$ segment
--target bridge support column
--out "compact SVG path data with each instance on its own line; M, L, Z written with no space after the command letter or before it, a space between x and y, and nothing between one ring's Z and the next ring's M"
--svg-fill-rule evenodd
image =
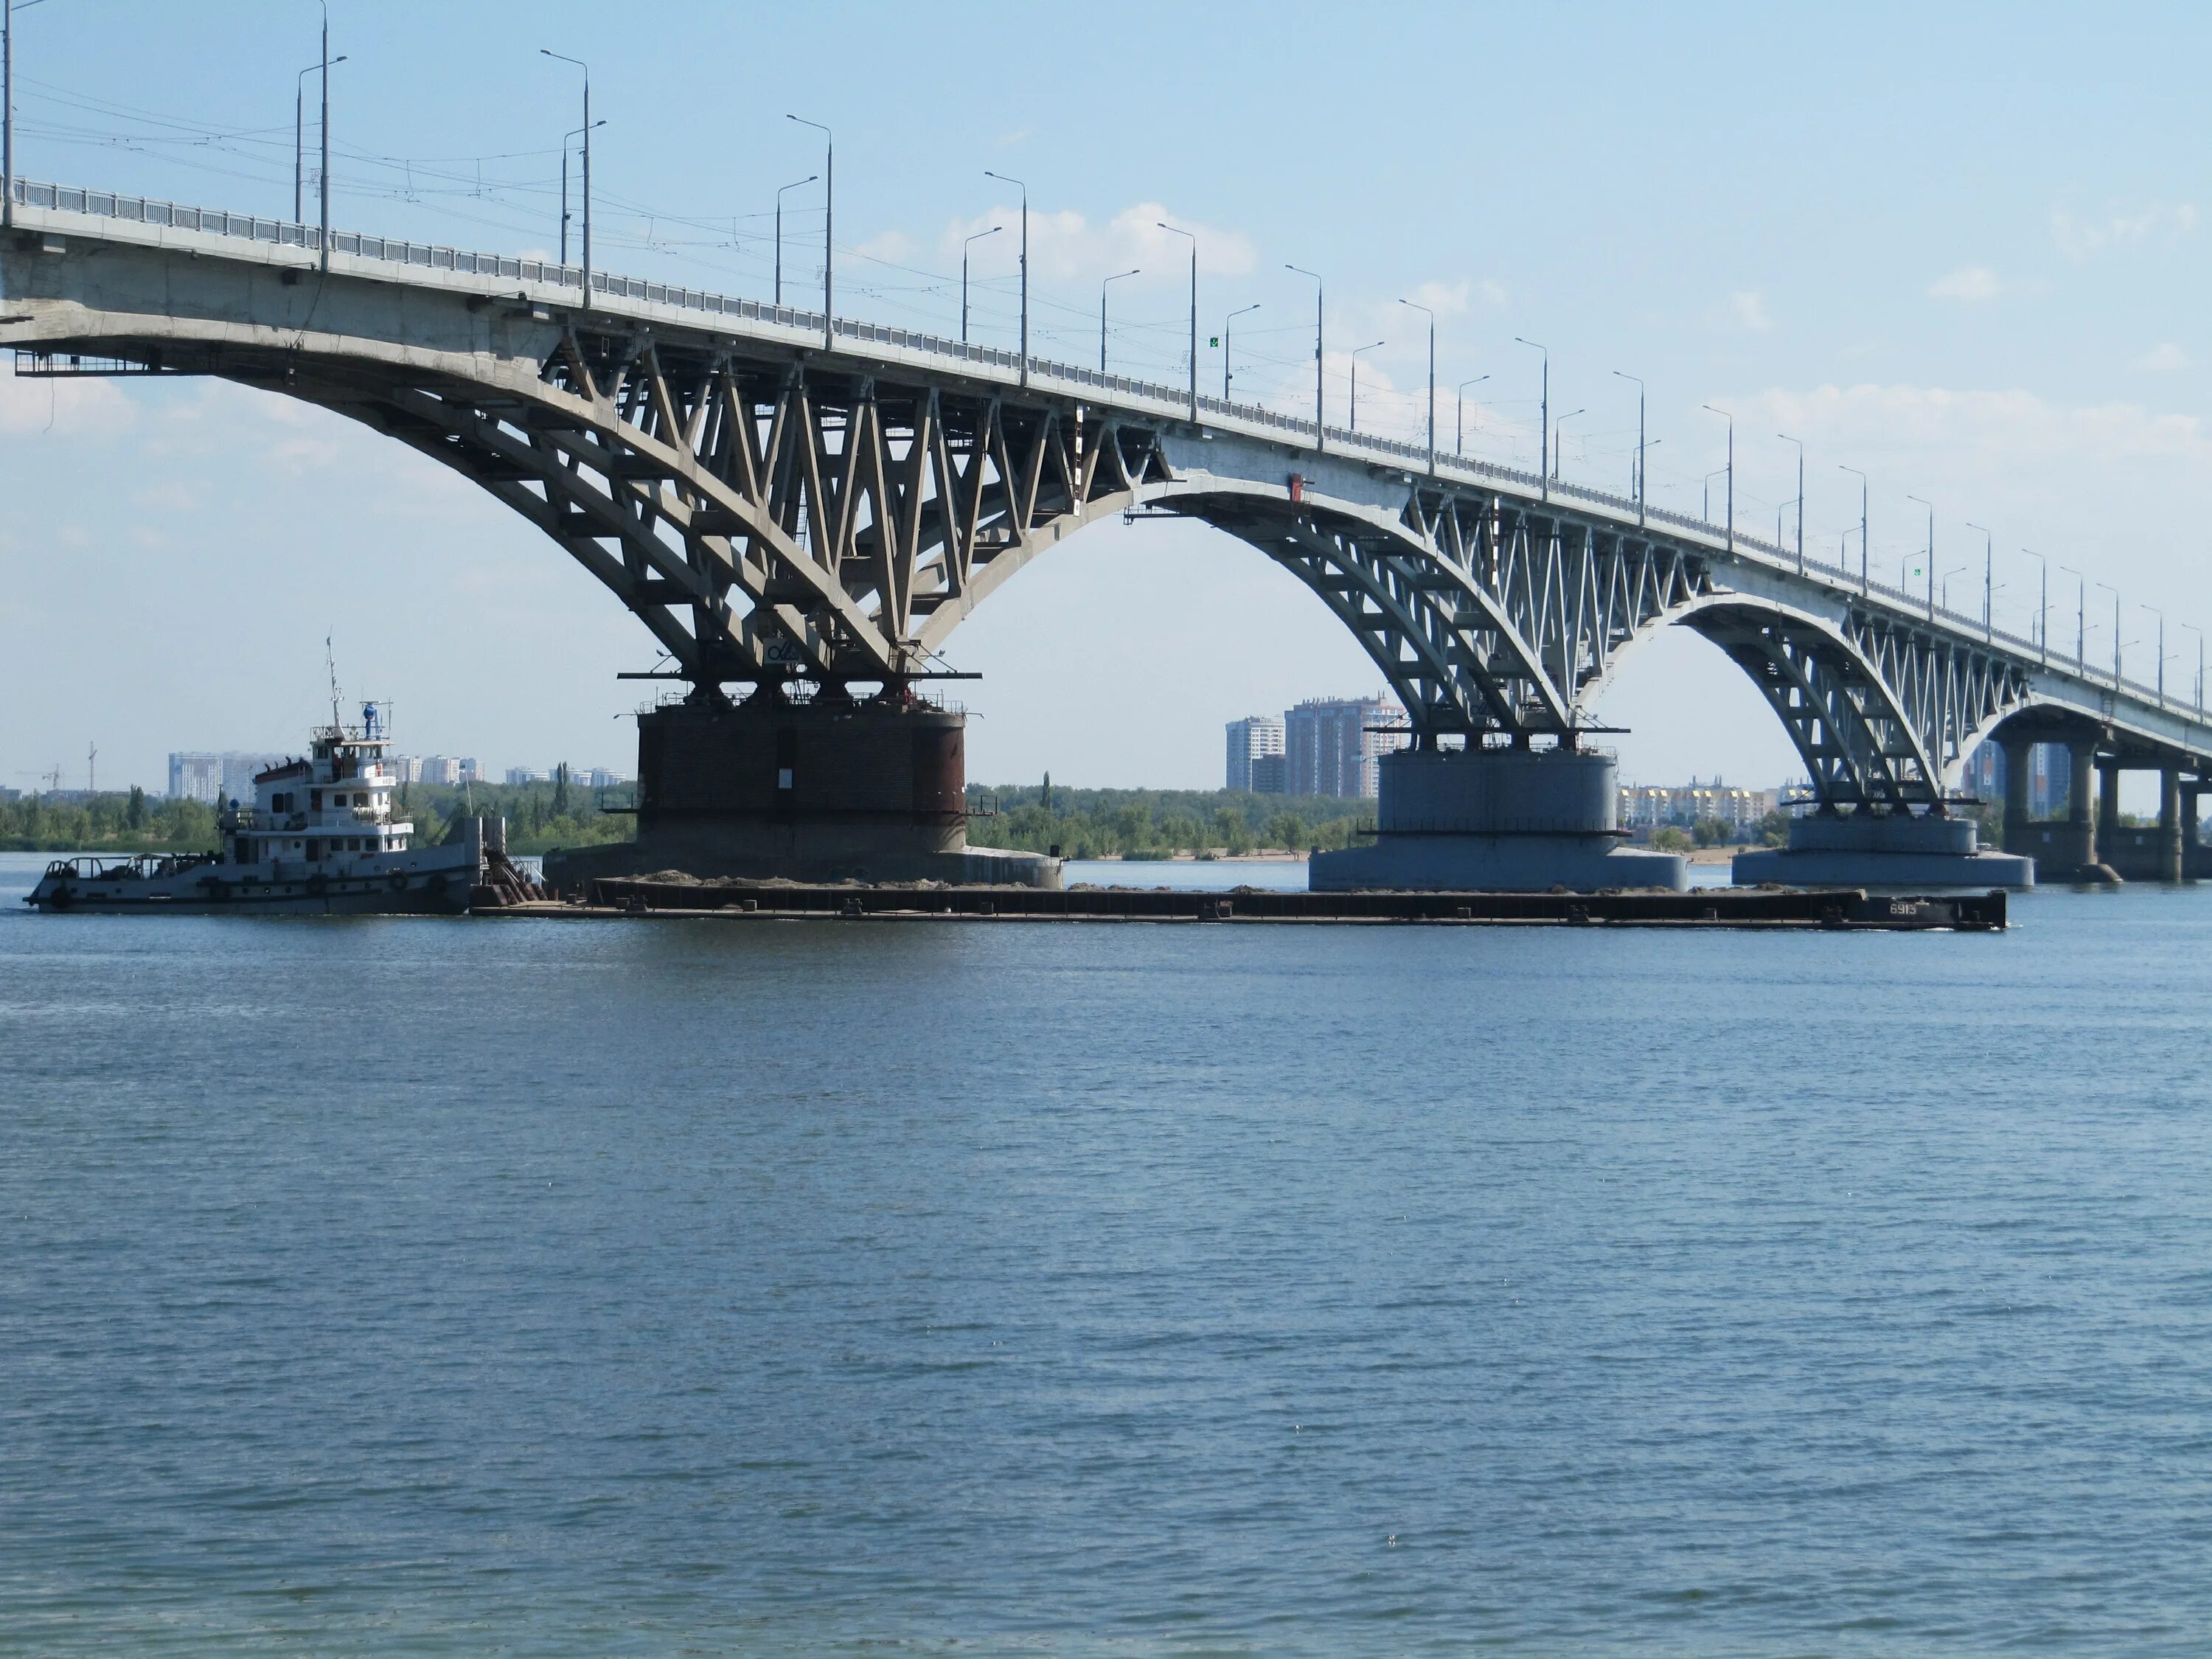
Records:
M1617 768L1611 757L1562 748L1538 752L1519 744L1510 750L1402 750L1382 756L1378 768L1377 833L1373 844L1315 855L1309 866L1309 886L1316 892L1370 889L1489 891L1595 890L1615 888L1687 889L1686 861L1680 855L1619 847Z
M1742 852L1733 860L1733 880L1745 885L1771 882L1814 887L1917 887L2027 888L2035 884L2036 860L2017 853L1980 851L1975 823L1971 819L1895 811L1877 813L1863 808L1848 814L1822 813L1792 819L1787 848Z
M2006 737L1999 739L2004 769L2002 844L2005 852L2033 854L2029 813L2029 787L2033 745L2026 738Z
M2033 824L2025 848L2035 857L2037 880L2043 884L2117 882L2120 878L2103 861L2094 796L2094 741L2085 738L2065 740L2069 765L2066 816L2063 822Z
M2161 769L2159 827L2160 880L2177 884L2184 878L2185 847L2179 770L2170 765Z
M2204 851L2200 843L2200 799L2204 782L2200 779L2184 782L2181 791L2182 820L2182 866L2184 880L2198 880L2206 873Z
M799 704L767 690L743 703L693 701L647 711L639 716L639 780L635 841L548 855L547 878L565 891L599 878L678 871L696 878L830 882L993 884L1057 888L1062 866L1057 858L968 846L964 771L964 715L935 708L823 696Z
M2117 759L2098 761L2097 767L2099 777L2097 833L2096 844L2100 860L2109 861L2119 842L2119 798L2122 768Z

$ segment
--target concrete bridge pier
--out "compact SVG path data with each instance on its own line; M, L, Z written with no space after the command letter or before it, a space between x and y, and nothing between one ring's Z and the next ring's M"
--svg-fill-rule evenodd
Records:
M1733 880L1740 885L1771 882L1800 886L2027 888L2035 884L2035 860L2013 852L1980 849L1974 821L1933 811L1915 814L1901 807L1878 811L1862 806L1846 813L1826 809L1792 819L1787 848L1742 852L1733 860Z
M2016 839L2011 784L2014 769L2027 766L2025 752L2029 740L2004 738L2008 778L2005 849L2027 853L2035 860L2037 880L2043 884L2117 882L2120 878L2102 860L2094 794L2094 739L2084 736L2061 738L2067 750L2069 766L2065 818L2044 823L2027 819L2023 805ZM2023 752L2015 759L2015 742Z
M2159 880L2177 884L2185 878L2185 847L2179 770L2170 765L2160 769L2160 806L2158 829Z
M2002 843L2007 852L2034 853L2031 844L2035 838L2029 811L2029 788L2033 744L2025 737L2004 736L1999 741L2005 771Z

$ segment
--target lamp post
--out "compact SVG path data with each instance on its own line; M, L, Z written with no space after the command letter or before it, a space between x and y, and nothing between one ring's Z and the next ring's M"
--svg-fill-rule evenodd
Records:
M1261 308L1260 301L1226 314L1222 337L1222 347L1224 353L1223 401L1225 405L1230 400L1232 380L1231 356L1231 325L1236 318Z
M1428 321L1428 368L1427 426L1428 471L1432 477L1437 471L1436 427L1436 337L1434 313L1430 307L1401 297L1399 303L1423 312Z
M1464 392L1468 387L1486 381L1491 376L1483 374L1462 382L1455 388L1455 455L1459 456L1463 453L1464 420L1465 404Z
M1710 525L1710 484L1712 478L1725 476L1728 471L1727 466L1711 470L1703 477L1703 496L1700 517L1704 523Z
M825 215L823 278L823 339L825 350L834 349L834 134L829 126L787 112L787 118L824 133L825 162L823 175L825 189Z
M1139 267L1110 276L1102 280L1101 288L1099 351L1100 374L1105 374L1108 364L1108 290L1111 282L1124 279L1139 274Z
M306 76L348 60L344 54L336 59L310 66L300 71L295 82L295 223L304 223L304 83Z
M330 102L330 65L328 10L326 0L322 9L320 83L320 167L319 185L320 244L319 264L322 272L329 272L331 256Z
M591 131L593 126L590 105L590 70L584 61L541 47L541 55L574 64L584 71L583 100L581 188L583 201L583 228L581 250L582 308L588 310L592 302L592 235L591 147Z
M1941 580L1941 611L1948 613L1948 586L1949 575L1961 574L1969 567L1961 566L1953 568L1942 573Z
M963 242L961 301L961 339L963 345L969 342L969 251L974 242L998 234L1004 228L1003 225L994 225L988 229L968 236Z
M1993 579L1993 536L1986 527L1968 522L1966 528L1981 530L1985 538L1984 624L1985 642L1993 642L1993 601L1995 588Z
M41 3L45 0L0 0L0 228L10 227L14 224L13 163L12 52L12 12Z
M1324 415L1323 297L1323 282L1318 274L1286 263L1285 268L1295 273L1308 276L1316 282L1316 334L1315 359L1316 368L1315 418L1316 453L1323 447Z
M1804 532L1805 487L1804 471L1804 447L1802 441L1787 434L1777 434L1778 437L1796 446L1798 457L1796 502L1797 513L1796 553L1797 571L1802 577L1805 569Z
M2076 574L2077 580L2077 650L2076 673L2086 676L2086 594L2087 579L2081 573L2061 565L2062 573Z
M564 270L568 263L568 228L571 218L569 202L568 141L585 132L586 129L580 128L563 134L562 157L562 197L560 222L560 262ZM592 125L596 127L607 125L603 118ZM733 242L736 234L733 221Z
M1553 423L1551 448L1553 459L1553 477L1556 481L1559 477L1561 459L1561 445L1559 441L1565 422L1587 412L1586 409L1579 408L1562 415Z
M1727 523L1726 526L1727 545L1731 552L1734 549L1733 489L1733 415L1710 404L1704 404L1703 409L1721 416L1728 422L1727 477Z
M2153 614L2158 620L2156 641L2159 658L2155 679L2156 696L2160 707L2163 709L2166 703L2164 687L2164 670L2166 659L2164 643L2166 620L2161 608L2139 603L2139 608Z
M1905 498L1928 508L1928 539L1925 556L1928 583L1926 606L1929 617L1933 621L1936 609L1935 596L1934 531L1935 514L1932 504L1924 498L1908 494ZM1901 587L1905 580L1901 572Z
M1548 410L1548 349L1546 346L1522 337L1514 337L1516 343L1538 349L1543 356L1542 378L1540 402L1540 487L1542 499L1548 500L1551 470L1549 451L1550 422Z
M1198 305L1198 241L1194 234L1157 221L1158 228L1187 238L1191 243L1189 274L1190 299L1189 308L1189 418L1194 425L1198 418L1197 364L1196 350Z
M2048 562L2042 555L2023 548L2021 553L2038 559L2039 568L2039 595L2038 641L2041 660L2047 667L2049 659L2048 635Z
M1645 413L1646 389L1644 380L1639 377L1616 370L1612 372L1613 376L1634 382L1638 386L1638 436L1633 480L1633 493L1638 510L1639 526L1645 522Z
M1350 369L1349 431L1357 434L1357 377L1358 358L1361 353L1379 348L1387 342L1378 341L1355 349L1349 354Z
M2177 626L2197 635L2199 641L2199 647L2194 698L2197 713L2202 719L2204 710L2204 680L2205 675L2204 636L2202 629L2192 624L2179 623Z
M780 308L782 305L782 220L784 195L789 191L816 181L821 175L814 174L780 187L775 193L774 223L775 248L774 256L774 304ZM963 342L965 338L964 324L964 292L965 249L963 246Z
M2107 584L2093 580L2092 584L2112 594L2114 601L2114 634L2112 682L2116 692L2121 685L2123 668L2123 643L2121 633L2122 602L2118 590Z
M1869 571L1870 554L1868 538L1868 476L1857 468L1838 464L1839 469L1853 474L1859 478L1862 487L1862 595L1870 592L1870 580Z
M1020 192L1020 241L1019 261L1020 328L1019 349L1020 361L1019 382L1024 388L1029 385L1030 375L1030 298L1028 272L1028 240L1029 221L1025 182L986 169L985 176L1004 182L1015 183Z

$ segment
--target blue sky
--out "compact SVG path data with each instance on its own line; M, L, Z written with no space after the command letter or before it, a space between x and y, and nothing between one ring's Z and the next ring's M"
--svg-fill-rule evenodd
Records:
M1626 488L1639 374L1650 386L1654 498L1692 509L1724 440L1707 402L1737 412L1739 521L1767 524L1796 486L1790 431L1808 443L1808 542L1826 554L1858 513L1851 464L1873 475L1874 559L1893 574L1926 533L1911 492L1936 502L1937 567L1959 598L1980 583L1984 525L1995 537L1999 617L2021 626L2038 590L2025 545L2121 590L2130 672L2149 675L2160 602L2174 684L2194 680L2197 620L2211 620L2212 439L2206 431L2207 14L2182 7L1206 7L615 6L337 1L333 188L340 223L507 251L556 245L561 134L577 124L575 72L538 55L544 46L592 62L602 265L765 295L775 187L820 170L819 139L787 111L836 127L840 311L953 329L961 237L1005 222L974 251L975 330L1012 338L1014 193L986 169L1029 180L1039 350L1091 357L1101 276L1140 266L1114 290L1115 366L1181 375L1185 244L1152 228L1163 217L1198 232L1204 332L1237 307L1237 390L1300 410L1310 405L1311 289L1285 262L1328 276L1332 404L1342 409L1346 346L1384 342L1360 358L1362 425L1418 422L1426 340L1407 297L1438 310L1441 380L1470 379L1471 448L1506 459L1533 458L1538 359L1515 335L1548 343L1567 473ZM651 660L645 633L534 532L427 462L321 413L219 386L0 382L0 784L60 763L72 782L97 740L104 780L157 781L167 749L293 743L316 706L327 631L349 689L396 698L407 746L507 764L629 763L635 690L612 676ZM1375 684L1376 673L1311 598L1249 549L1193 526L1100 526L1025 573L954 636L951 657L972 671L972 774L1106 784L1215 784L1223 720ZM20 171L260 213L289 210L295 71L317 58L315 6L51 0L17 16ZM1772 781L1794 758L1747 683L1686 635L1650 647L1608 700L1626 774ZM818 283L819 185L787 193L787 291ZM2053 641L2073 641L2075 579L2052 570ZM2092 586L2089 652L2110 658L2112 598Z

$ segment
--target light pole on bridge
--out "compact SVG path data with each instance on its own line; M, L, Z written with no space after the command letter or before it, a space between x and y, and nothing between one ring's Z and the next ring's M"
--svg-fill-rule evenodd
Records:
M14 221L13 115L12 100L12 12L41 3L45 0L0 0L0 228L12 227Z
M1015 183L1020 192L1020 246L1018 258L1020 305L1020 384L1026 388L1030 377L1030 296L1029 292L1028 243L1029 219L1025 182L987 169L984 175L1003 182Z
M1949 611L1948 595L1948 582L1950 575L1964 573L1968 568L1964 566L1952 568L1943 573L1941 580L1941 610L1946 613Z
M2155 682L2157 699L2161 710L2166 707L2166 696L2164 690L2164 671L2166 661L2164 645L2166 618L2161 608L2139 603L2139 607L2156 617L2158 623L2156 640L2159 658Z
M294 223L303 223L304 208L304 82L306 76L348 61L345 54L333 60L307 67L299 72L295 82L295 182Z
M1712 470L1704 476L1700 518L1703 522L1710 525L1710 483L1713 477L1724 476L1729 470L1724 466Z
M2040 580L2038 641L2042 662L2047 666L2049 659L2048 631L2048 562L2045 556L2023 547L2021 551L2027 556L2036 557L2039 562Z
M1468 387L1485 382L1491 377L1487 374L1469 379L1459 384L1455 390L1455 457L1463 455L1465 402L1464 394Z
M1348 430L1353 434L1357 433L1357 376L1358 357L1361 353L1377 349L1387 342L1379 340L1355 349L1349 354L1350 366L1350 391Z
M1435 314L1430 307L1401 297L1399 303L1423 312L1428 321L1428 374L1427 430L1428 471L1432 477L1437 471L1436 423L1436 343Z
M1796 562L1798 574L1802 577L1805 568L1804 534L1805 485L1804 471L1804 447L1802 441L1787 434L1777 434L1778 437L1796 446L1798 457L1796 502L1797 514L1796 533Z
M2199 718L2203 718L2204 711L2204 680L2205 675L2204 636L2202 629L2193 624L2180 623L2177 626L2197 635L2199 641L2198 660L2195 686L2195 707Z
M1553 423L1552 453L1554 480L1558 478L1561 462L1561 448L1560 437L1566 422L1588 412L1585 407L1562 414Z
M2112 594L2114 601L2114 633L2112 683L2116 691L2120 688L2123 675L2122 604L2121 597L2117 588L2100 581L2092 580L2092 584Z
M592 239L591 133L594 125L591 117L590 71L585 61L541 47L541 55L574 64L583 70L583 105L581 185L583 202L583 230L581 252L582 291L581 309L589 310L592 302ZM327 194L327 170L325 167L325 198ZM325 146L327 149L327 125L325 122Z
M1285 268L1295 273L1308 276L1316 282L1316 300L1315 360L1316 371L1315 414L1316 440L1315 447L1317 453L1324 447L1324 385L1325 362L1323 352L1323 281L1318 274L1287 263Z
M1261 301L1251 304L1226 314L1221 339L1224 359L1223 400L1225 405L1230 400L1232 383L1231 363L1232 344L1231 327L1236 318L1261 308Z
M774 303L780 309L782 305L782 234L783 198L787 191L816 181L820 175L811 174L802 179L778 187L775 195L774 222ZM963 245L963 342L965 338L964 323L966 250Z
M1188 238L1191 244L1189 274L1189 418L1194 425L1198 419L1197 362L1198 276L1198 240L1194 233L1169 225L1164 222L1156 222L1158 228Z
M1551 428L1548 410L1548 348L1522 337L1514 337L1516 343L1538 349L1543 357L1540 410L1540 482L1541 499L1548 500L1551 465L1549 448Z
M572 216L569 206L568 141L576 137L586 130L580 128L563 134L561 215L560 219L560 262L564 270L567 264L568 247L568 228ZM603 117L599 121L593 124L594 127L601 127L607 124ZM733 221L733 243L736 233Z
M1862 550L1862 592L1864 596L1870 592L1869 561L1870 556L1868 535L1869 515L1868 511L1868 476L1858 468L1839 464L1839 469L1853 474L1860 479L1862 489L1862 514L1861 531Z
M1727 495L1727 546L1731 552L1734 549L1733 479L1733 414L1707 404L1704 407L1708 411L1722 416L1728 422L1728 443L1726 471L1728 476Z
M823 332L825 350L834 349L834 134L828 125L787 112L787 118L823 132L825 142L825 162L823 176L825 185L825 216L823 279ZM588 247L588 200L586 240Z
M2082 574L2070 568L2061 565L2062 573L2075 574L2077 578L2077 647L2076 674L2086 677L2086 596L2087 579Z
M1108 293L1112 281L1121 280L1140 274L1140 268L1133 268L1128 270L1109 276L1103 279L1101 283L1099 367L1102 376L1108 371Z
M1981 530L1985 538L1984 628L1986 642L1993 642L1993 600L1995 587L1993 578L1993 536L1986 527L1968 522L1966 528Z
M1925 558L1928 580L1927 597L1927 613L1930 621L1934 619L1936 610L1936 582L1934 551L1935 511L1932 504L1923 498L1908 494L1905 498L1928 508L1928 538ZM1905 580L1901 574L1901 587Z
M963 345L969 342L969 252L973 242L998 234L1004 228L1003 225L995 225L986 230L972 234L963 240L961 305L961 339Z
M1646 393L1645 382L1639 377L1615 369L1613 376L1634 382L1638 386L1638 434L1633 483L1633 493L1638 510L1639 526L1645 523L1645 412Z

